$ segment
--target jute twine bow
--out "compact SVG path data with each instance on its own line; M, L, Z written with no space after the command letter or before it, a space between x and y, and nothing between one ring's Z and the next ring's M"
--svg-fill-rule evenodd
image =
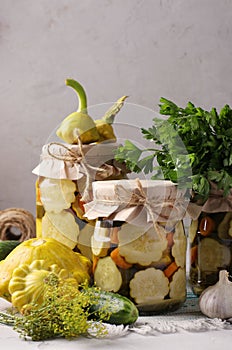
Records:
M51 157L59 160L71 162L72 165L78 164L83 167L84 171L85 172L83 172L86 177L86 182L83 194L82 195L82 200L86 202L90 201L92 199L90 195L92 184L93 179L97 171L98 172L104 172L105 170L101 168L92 166L91 165L87 163L85 155L83 150L82 143L80 139L80 137L77 137L79 149L80 150L76 151L76 152L67 146L61 143L57 142L52 142L48 144L47 152ZM67 150L67 154L62 155L58 154L54 154L49 148L53 145L57 145Z
M57 142L52 142L48 144L47 151L49 155L51 157L59 160L71 162L72 166L73 165L76 163L80 164L80 161L81 163L83 157L81 153L76 152L67 146L61 143ZM67 150L67 154L63 155L55 154L52 152L51 152L50 148L52 145L56 145L61 147Z
M35 219L33 215L25 209L17 208L11 208L0 211L0 240L16 240L21 242L36 236L36 228ZM17 229L16 233L13 229Z
M115 192L117 196L119 204L128 204L128 206L144 206L148 212L152 220L153 225L158 235L161 240L162 240L166 239L160 231L158 223L156 219L155 218L152 204L150 202L147 197L145 192L144 191L141 183L139 179L136 179L137 188L131 193L129 190L125 189L122 185L118 184L115 185ZM129 195L131 196L129 202L124 201L124 203L120 198L120 192L119 190L120 188ZM164 202L162 207L172 207L173 209L173 205L169 202Z

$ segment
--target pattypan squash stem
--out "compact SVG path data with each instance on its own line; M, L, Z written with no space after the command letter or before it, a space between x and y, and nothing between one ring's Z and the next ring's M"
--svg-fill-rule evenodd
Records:
M84 89L81 84L76 81L73 79L66 79L66 85L72 87L76 92L78 97L79 103L79 104L77 112L82 112L82 111L86 113L87 115L87 97Z
M115 104L111 107L110 108L101 119L101 121L107 124L111 124L110 125L114 123L114 120L116 115L120 110L122 107L124 103L124 102L128 96L123 96L117 100Z

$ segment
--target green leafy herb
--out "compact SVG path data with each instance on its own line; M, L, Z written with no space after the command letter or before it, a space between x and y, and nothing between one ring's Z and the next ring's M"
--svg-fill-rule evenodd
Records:
M217 183L218 188L223 190L225 196L228 195L232 186L232 110L227 104L222 108L219 114L215 108L208 111L196 106L192 103L188 102L185 108L178 107L175 103L164 98L160 98L160 114L166 116L163 118L154 118L152 127L146 129L142 128L141 131L145 139L149 140L155 144L155 148L141 150L130 141L126 141L125 144L118 149L115 157L117 161L124 161L126 165L130 170L138 173L142 171L146 174L153 172L152 179L167 179L193 189L195 201L199 199L205 201L208 197L211 186L211 182ZM149 150L150 154L146 157L143 157L143 153ZM158 166L153 165L156 159Z
M43 340L58 337L63 337L67 339L75 338L81 335L89 335L88 331L93 324L94 326L94 334L97 336L106 334L106 330L100 321L106 320L110 317L109 308L107 305L98 311L98 322L91 321L92 312L89 310L94 304L98 304L101 295L97 287L89 287L83 284L80 291L75 286L68 282L60 281L52 279L47 285L45 292L44 303L40 306L31 304L27 308L24 314L19 316L8 313L0 313L0 322L11 325L25 340L29 338L35 341Z

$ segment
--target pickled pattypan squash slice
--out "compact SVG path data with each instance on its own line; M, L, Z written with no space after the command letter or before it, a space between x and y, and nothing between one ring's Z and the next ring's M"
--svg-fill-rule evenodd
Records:
M200 258L198 262L199 267L201 271L217 271L222 268L226 268L230 263L231 259L231 253L229 247L226 246L221 244L216 240L212 238L206 238L202 239L198 246L198 255Z
M97 286L106 291L110 291L117 292L120 288L122 284L122 277L120 272L116 265L110 256L106 256L108 257L101 258L98 260L96 268L94 274L94 280Z
M75 183L71 180L67 179L53 179L45 178L40 184L40 198L45 210L45 211L57 213L61 212L62 210L70 208L71 203L75 201L75 196L74 192L76 191L76 187Z
M42 220L42 232L41 237L44 238L48 237L53 238L64 244L72 249L76 246L79 233L79 227L75 220L74 216L70 212L63 210L62 212L56 213L46 212Z
M136 237L136 232L128 230L121 230L118 232L119 246L119 253L124 257L127 262L134 264L134 263L139 264L143 266L147 266L154 262L159 261L163 255L163 251L167 248L166 231L163 236L164 238L162 241L159 237L153 226L146 232ZM161 227L158 228L161 229Z
M130 282L129 287L130 285L130 296L134 299L137 304L150 304L155 303L159 300L163 300L166 295L168 294L169 290L169 281L162 271L154 268L147 268L146 270L142 270L135 273L134 278Z
M9 291L11 295L11 299L12 305L18 309L18 311L23 312L27 305L32 303L40 306L43 302L44 298L43 297L46 285L46 281L49 277L52 278L56 278L60 280L67 280L70 284L71 282L74 286L78 286L76 279L74 279L72 274L67 270L60 267L56 264L50 265L44 260L35 260L30 264L22 264L18 267L14 269L11 279L9 283Z
M173 237L174 241L174 245L172 247L172 255L174 258L177 265L183 268L185 267L186 257L186 253L187 243L184 231L182 222L178 222L175 227L175 232Z
M180 299L185 298L186 294L186 274L185 269L179 268L172 277L172 281L170 283L170 292L169 294L170 298L175 299Z

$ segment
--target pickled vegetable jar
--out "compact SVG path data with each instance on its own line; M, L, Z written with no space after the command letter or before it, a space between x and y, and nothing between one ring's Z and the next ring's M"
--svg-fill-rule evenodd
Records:
M73 249L76 247L79 241L80 231L84 228L86 224L94 225L95 221L91 222L86 218L83 217L84 213L83 203L91 198L92 192L92 181L110 179L119 179L126 176L125 168L121 165L117 164L114 159L114 150L118 147L117 143L107 143L83 145L81 151L79 146L59 143L51 143L43 146L40 164L32 172L37 175L36 186L36 235L39 237L50 237L54 238Z
M232 212L220 211L222 212L201 212L198 218L192 221L189 231L190 245L190 284L195 294L200 295L204 289L216 283L219 278L219 271L226 269L231 276L232 272Z
M85 204L86 214L89 220L97 219L91 241L91 245L93 264L93 277L96 285L107 291L112 291L126 296L134 302L138 308L141 315L147 315L176 310L186 300L186 237L182 221L185 211L185 198L183 192L178 198L176 187L173 183L166 181L122 180L118 181L93 182L93 201Z

